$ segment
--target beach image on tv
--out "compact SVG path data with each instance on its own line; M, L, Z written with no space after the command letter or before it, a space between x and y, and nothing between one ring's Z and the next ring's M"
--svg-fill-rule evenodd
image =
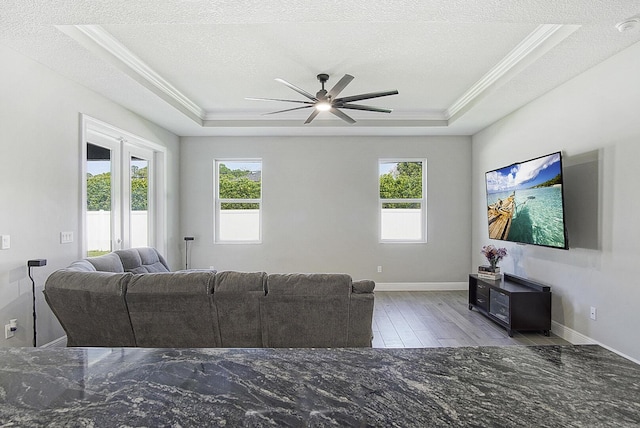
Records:
M494 239L562 248L566 248L562 183L562 165L560 152L516 164L486 173L487 209L490 239Z

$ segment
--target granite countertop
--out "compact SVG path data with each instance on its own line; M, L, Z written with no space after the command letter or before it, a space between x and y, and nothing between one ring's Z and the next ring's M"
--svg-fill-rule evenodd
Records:
M0 426L154 426L386 426L519 426L577 427L582 426L638 426L640 422L640 366L598 346L498 347L405 349L176 349L112 348L0 348Z

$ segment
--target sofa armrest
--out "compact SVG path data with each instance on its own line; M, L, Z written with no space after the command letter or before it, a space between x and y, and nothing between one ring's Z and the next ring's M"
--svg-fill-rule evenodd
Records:
M87 271L82 271L75 269L62 269L52 273L46 281L44 290L45 299L67 334L67 346L110 346L114 347L135 346L135 337L128 313L125 297L128 283L132 277L132 273L122 273Z
M352 283L352 293L350 297L349 334L347 346L352 347L371 347L373 335L372 328L374 301L374 294L375 282L370 280L359 280Z
M374 293L373 292L373 291L375 287L375 282L371 280L359 280L357 281L353 281L352 286L352 292L356 294Z

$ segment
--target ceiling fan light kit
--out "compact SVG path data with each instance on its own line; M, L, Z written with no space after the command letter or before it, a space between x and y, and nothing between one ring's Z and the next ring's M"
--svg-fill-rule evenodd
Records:
M328 111L348 123L352 124L357 122L340 109L347 109L387 113L391 113L392 110L383 108L354 104L352 102L398 94L397 90L369 93L337 98L342 91L354 78L353 76L346 74L341 78L331 90L327 91L324 87L329 78L329 74L321 73L316 76L321 84L321 89L314 95L280 78L274 79L307 98L305 101L284 99L264 98L258 98L248 97L247 100L291 102L305 105L298 107L267 113L264 114L268 115L309 108L313 108L312 112L305 122L305 124L311 123L320 112Z

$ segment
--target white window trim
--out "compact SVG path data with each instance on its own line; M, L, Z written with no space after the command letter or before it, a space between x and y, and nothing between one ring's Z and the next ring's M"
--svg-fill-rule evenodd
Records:
M377 207L378 213L378 242L382 244L422 244L427 243L427 182L427 158L379 158L377 165L377 189L378 203ZM391 162L422 162L422 199L384 199L380 198L380 163L390 163ZM421 203L421 223L422 229L420 238L415 240L401 239L382 239L382 203Z
M80 232L82 236L79 240L79 251L83 257L87 254L86 241L86 220L87 202L86 173L87 143L94 139L107 140L119 145L117 152L119 158L114 167L120 169L122 154L130 154L129 146L153 152L154 174L155 187L150 187L149 203L154 205L155 218L149 220L154 232L149 235L151 240L148 244L154 247L162 254L167 254L168 249L167 236L167 207L165 190L167 186L167 179L166 175L167 163L166 148L163 146L99 120L85 114L80 114L81 129L80 142L80 174L81 179L80 206L81 211L80 220ZM118 206L118 211L124 208Z
M213 162L213 171L214 169L213 180L214 192L213 199L213 240L214 244L223 244L240 245L247 244L249 245L262 244L262 233L263 229L262 225L263 203L264 187L263 162L261 158L216 158ZM241 162L245 163L256 162L260 162L261 166L261 176L260 199L220 199L219 194L218 180L219 174L219 165L226 162ZM222 203L259 203L259 235L258 240L222 240L218 238L220 235L220 224L219 220L221 207Z

